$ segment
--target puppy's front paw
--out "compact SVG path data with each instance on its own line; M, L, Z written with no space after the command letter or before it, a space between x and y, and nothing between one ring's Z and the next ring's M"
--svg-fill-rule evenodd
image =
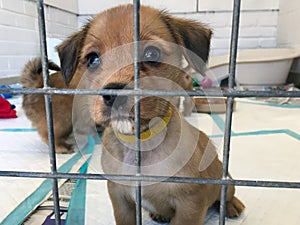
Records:
M244 204L237 198L233 196L233 197L230 201L226 202L226 216L230 218L238 217L242 213L245 208Z
M162 215L151 213L149 213L150 218L154 221L160 223L169 223L171 219L167 217L162 216Z
M59 154L69 154L74 152L74 147L72 145L66 144L62 144L64 145L56 145L55 148L55 152Z

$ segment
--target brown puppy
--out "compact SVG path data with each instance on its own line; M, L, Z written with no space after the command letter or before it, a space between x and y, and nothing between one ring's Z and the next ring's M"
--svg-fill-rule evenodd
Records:
M69 153L73 152L72 140L68 137L72 134L72 108L73 96L54 95L52 99L53 104L52 108L53 114L53 126L55 133L55 147L57 153ZM22 106L27 117L32 123L33 127L36 127L40 136L41 136L43 141L48 144L48 130L46 118L45 105L45 100L43 95L38 95L24 94ZM34 59L26 64L24 69L22 73L21 80L22 86L26 88L43 88L42 63L40 59ZM64 80L60 72L56 72L50 76L50 86L58 88L67 88ZM56 71L60 71L60 68L52 62L49 62L49 69ZM72 143L68 143L69 140Z
M149 96L140 98L141 152L141 174L148 175L180 176L217 179L222 177L222 165L217 156L214 146L206 135L186 122L174 105L174 98L163 96ZM82 31L72 36L57 48L60 54L63 76L67 82L80 83L85 87L96 89L132 89L134 77L133 54L133 5L127 5L114 8L97 15ZM181 65L183 56L195 70L201 71L208 57L211 32L207 27L197 22L173 17L165 13L149 7L141 7L140 16L141 31L140 54L140 77L140 89L151 89L178 90L184 88L185 73ZM134 132L136 128L134 122L134 102L130 96L117 96L108 94L103 96L88 96L87 101L82 101L89 104L89 112L96 124L100 124L106 127L103 134L103 150L101 160L105 173L122 174L134 174L138 170L135 166L135 155ZM170 225L181 225L185 224L202 225L208 208L220 199L220 185L206 185L171 183L149 183L143 182L142 193L142 203L144 208L149 211L154 219L170 221ZM134 182L120 182L108 181L108 188L114 211L116 225L136 225L135 206ZM230 186L227 193L227 216L232 217L239 216L245 207L234 195L234 187Z

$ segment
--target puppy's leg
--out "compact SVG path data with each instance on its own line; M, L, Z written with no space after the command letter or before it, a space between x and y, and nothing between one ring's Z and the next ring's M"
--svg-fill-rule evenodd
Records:
M59 132L59 129L55 129L55 127L54 128L54 132L55 152L61 154L66 154L74 152L74 146L71 144L67 144L66 141L70 133L70 132L63 133ZM47 123L46 122L45 120L44 123L42 123L38 124L37 129L38 127L38 132L44 142L49 145L48 134L48 127L43 125ZM55 124L53 125L55 126ZM56 131L58 132L55 132Z
M120 185L110 181L108 181L108 190L113 207L116 224L117 225L136 225L136 217L135 203L126 198L122 193L123 192L119 189Z
M198 225L203 225L204 220L207 212L208 207L205 202L205 200L198 202L193 202L193 200L189 201L181 202L180 204L176 204L176 210L175 215L171 220L170 225L181 225L185 224Z
M61 140L56 140L55 143L55 149L56 153L65 154L71 153L75 151L74 150L73 145L65 143L64 141L62 142L59 141Z
M235 191L235 187L233 186L229 186L227 191L226 202L226 215L227 217L232 218L240 216L244 209L245 209L245 205L237 198L234 195ZM219 208L219 201L217 207ZM220 202L220 199L219 200Z
M64 112L59 115L60 111L59 111L54 108L53 107L54 124L53 122L54 129L54 133L56 152L57 153L65 154L74 152L75 140L73 136L72 135L73 130L72 123L72 114L71 116L72 109L72 105L67 106L69 107L62 107L64 111ZM53 101L54 104L57 105L60 103ZM66 106L70 101L66 103L65 104ZM61 98L62 100L63 102L63 98ZM68 100L66 97L66 101Z
M161 215L152 213L149 213L149 217L154 221L160 223L168 223L172 220L168 217L165 217Z
M240 216L245 207L243 203L237 198L234 195L231 200L226 202L226 213L227 217L231 218Z

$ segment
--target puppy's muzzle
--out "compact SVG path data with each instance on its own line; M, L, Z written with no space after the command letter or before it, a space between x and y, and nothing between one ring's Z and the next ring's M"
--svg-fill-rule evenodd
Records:
M106 106L110 107L119 108L121 106L126 104L128 97L126 96L108 95L103 95L103 101ZM103 88L106 89L124 89L126 86L126 84L120 83L109 83Z

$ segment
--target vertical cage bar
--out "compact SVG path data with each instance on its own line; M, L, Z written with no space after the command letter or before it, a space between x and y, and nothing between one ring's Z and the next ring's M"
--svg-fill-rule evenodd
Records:
M140 0L134 0L133 5L133 10L134 10L133 14L134 44L134 89L137 90L140 88L139 78L140 80L140 46ZM135 164L137 169L136 171L136 175L139 176L141 175L141 155L140 132L140 99L139 95L134 97L135 107L135 143L136 155ZM137 181L136 184L136 225L142 225L142 212L141 185L141 181Z
M229 81L229 90L234 92L235 81L236 63L238 43L239 28L240 8L241 0L234 0L233 13L232 23L231 44L230 50ZM226 112L225 129L224 136L223 159L223 164L222 179L228 179L228 173L230 153L231 133L232 122L232 118L234 102L234 97L228 97L227 100ZM225 225L226 207L226 199L228 186L223 184L221 190L220 212L220 216L219 225Z
M49 88L50 84L49 78L48 63L47 49L46 38L46 32L44 12L44 4L43 0L38 0L37 5L38 10L39 32L40 38L41 52L43 72L44 88ZM45 95L45 104L47 121L48 131L48 138L50 150L49 154L50 158L51 172L53 174L57 174L56 158L55 153L54 134L53 125L52 102L52 95ZM52 178L52 189L54 206L55 218L55 225L61 225L60 214L59 198L58 189L58 182L57 178Z
M235 0L234 3L232 25L231 43L230 52L229 71L229 88L232 89L233 89L235 85L236 69L236 62L237 56L238 42L239 30L240 16L240 12L241 0Z

